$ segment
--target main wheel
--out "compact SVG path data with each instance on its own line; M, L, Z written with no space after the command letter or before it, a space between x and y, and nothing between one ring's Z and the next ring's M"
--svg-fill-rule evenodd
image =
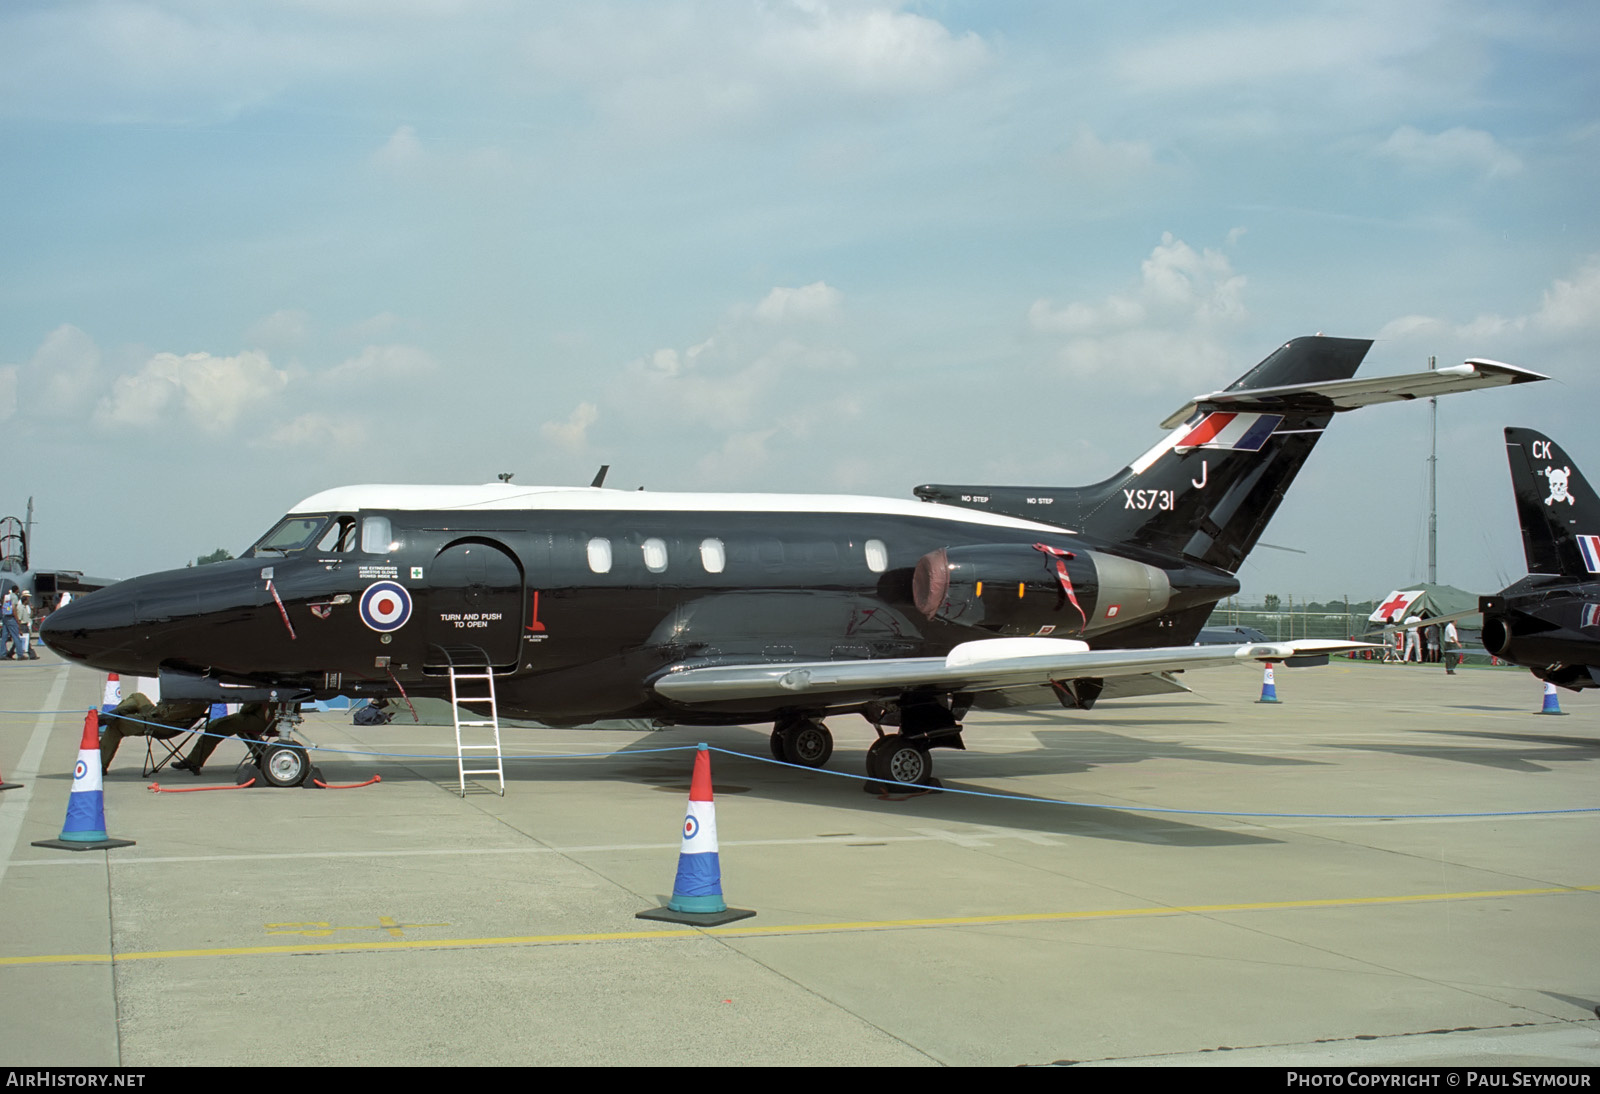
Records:
M819 768L826 764L831 755L834 745L831 733L822 722L808 720L782 730L783 758L787 763L814 768Z
M288 743L270 745L264 753L260 763L260 769L265 780L269 785L279 787L292 787L301 785L310 774L311 766L308 752L303 745Z
M914 785L925 785L932 779L932 758L927 750L909 742L898 733L879 738L868 751L867 760L868 773L871 777L889 782Z

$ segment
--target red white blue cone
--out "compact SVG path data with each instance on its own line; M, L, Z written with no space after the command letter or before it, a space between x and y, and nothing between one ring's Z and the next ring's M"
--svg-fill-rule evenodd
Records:
M33 841L33 846L48 847L71 850L94 850L134 845L134 841L107 838L104 816L104 800L99 748L98 712L91 710L86 716L64 826L60 837L55 840Z
M1265 667L1262 691L1257 703L1280 703L1275 687L1273 662L1266 662Z
M120 680L118 674L112 673L107 676L104 684L102 706L100 711L103 715L113 713L122 700Z
M1544 686L1543 703L1541 714L1548 715L1561 715L1565 713L1560 709L1557 688L1553 683L1546 682Z
M686 815L683 824L679 860L672 898L665 907L636 914L640 918L705 925L716 925L754 916L754 911L729 908L723 898L709 752L706 744L701 744L696 754Z

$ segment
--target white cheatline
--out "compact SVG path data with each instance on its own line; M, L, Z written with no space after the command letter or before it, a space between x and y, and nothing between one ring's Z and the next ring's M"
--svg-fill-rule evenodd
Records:
M58 714L54 713L59 706L69 675L69 666L63 664L55 670L56 676L44 705L45 713L40 713L17 767L9 774L13 780L24 783L20 789L0 792L0 884L3 884L6 870L11 861L21 832L50 733Z

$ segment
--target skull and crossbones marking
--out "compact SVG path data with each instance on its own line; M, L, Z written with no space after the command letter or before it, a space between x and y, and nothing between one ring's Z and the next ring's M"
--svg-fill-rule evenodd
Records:
M1564 502L1575 506L1576 500L1569 491L1568 484L1571 473L1571 466L1560 469L1549 467L1540 472L1547 478L1550 489L1550 495L1545 500L1545 505L1550 506L1557 502Z

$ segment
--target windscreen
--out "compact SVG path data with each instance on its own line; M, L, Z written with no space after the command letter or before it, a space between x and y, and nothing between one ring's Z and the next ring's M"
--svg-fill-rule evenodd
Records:
M305 548L312 543L329 519L326 515L287 517L253 547L253 554L260 554L264 552L285 553Z

